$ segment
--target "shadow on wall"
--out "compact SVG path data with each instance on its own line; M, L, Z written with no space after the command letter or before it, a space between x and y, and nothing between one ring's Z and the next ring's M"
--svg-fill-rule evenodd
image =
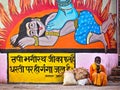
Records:
M76 68L81 67L83 67L89 70L90 66L94 61L94 59L96 56L100 56L101 58L101 64L103 64L104 65L106 69L107 75L110 75L111 73L111 69L114 67L118 66L118 54L111 54L97 53L77 53L75 59L76 57Z
M7 83L7 54L0 54L0 83Z

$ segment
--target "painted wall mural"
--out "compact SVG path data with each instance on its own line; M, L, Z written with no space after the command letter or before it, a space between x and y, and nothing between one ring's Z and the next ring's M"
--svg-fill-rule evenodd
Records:
M117 11L116 6L117 0L4 0L0 0L0 74L0 83L63 83L63 75L60 74L69 68L69 69L73 69L77 67L82 67L83 64L86 69L89 69L90 64L93 62L95 56L101 56L103 61L102 62L105 66L107 70L107 74L110 75L112 68L118 65L117 42L117 31L116 27Z
M0 49L6 49L4 50L11 49L18 49L16 50L23 49L75 49L84 49L88 50L95 49L104 49L106 53L107 49L114 49L117 51L116 29L116 12L112 12L110 9L114 7L116 7L116 5L112 5L113 2L117 2L114 0L62 0L21 0L17 1L13 0L6 0L8 1L8 5L6 5L1 2L0 3L0 22L1 20L0 29ZM8 7L8 12L7 12L5 7Z

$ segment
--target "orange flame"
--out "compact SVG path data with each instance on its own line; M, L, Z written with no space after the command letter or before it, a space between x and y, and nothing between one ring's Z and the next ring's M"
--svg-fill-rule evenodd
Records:
M14 15L18 15L18 12L14 2L14 0L8 0L9 4L8 2L9 10L11 15L14 14Z
M108 4L107 4L102 13L101 16L104 22L108 17L109 11L111 0L109 0Z
M31 6L31 0L20 0L20 7L22 11L23 12L24 12L31 8L30 4Z
M9 25L11 21L4 9L1 3L0 4L0 21L1 21L3 25L7 27L8 25L8 23Z
M0 30L0 41L5 41L5 36L6 30L3 30L1 27Z

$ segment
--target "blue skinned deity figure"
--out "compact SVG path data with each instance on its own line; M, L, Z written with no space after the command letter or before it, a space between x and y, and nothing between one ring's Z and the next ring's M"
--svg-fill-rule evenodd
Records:
M46 29L49 30L53 30L54 29L59 30L64 26L67 21L74 20L78 18L78 13L74 7L73 6L71 2L71 0L57 0L58 6L58 11L56 17L47 24Z
M49 22L48 23L46 27L46 30L50 31L54 29L59 30L65 25L67 21L73 21L77 20L78 24L77 28L76 28L74 37L76 42L80 44L86 45L94 42L101 41L104 45L106 51L107 45L107 43L105 39L104 34L108 29L109 25L110 25L114 26L114 22L115 23L112 17L112 14L110 13L107 20L102 23L102 25L99 25L96 21L93 15L90 11L86 10L80 11L80 13L79 15L77 11L73 6L71 0L57 0L58 6L58 10L57 14L54 19L53 19Z

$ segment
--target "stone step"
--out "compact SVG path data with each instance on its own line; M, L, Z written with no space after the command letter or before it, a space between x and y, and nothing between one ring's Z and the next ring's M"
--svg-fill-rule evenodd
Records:
M111 74L113 76L120 76L120 71L112 71Z
M113 68L111 72L111 75L114 76L120 76L120 67L119 66L114 68Z
M118 67L115 67L111 70L120 70L120 66L116 66Z
M113 81L120 81L120 76L108 76L108 80Z
M120 66L120 53L119 55L118 62L118 66Z

